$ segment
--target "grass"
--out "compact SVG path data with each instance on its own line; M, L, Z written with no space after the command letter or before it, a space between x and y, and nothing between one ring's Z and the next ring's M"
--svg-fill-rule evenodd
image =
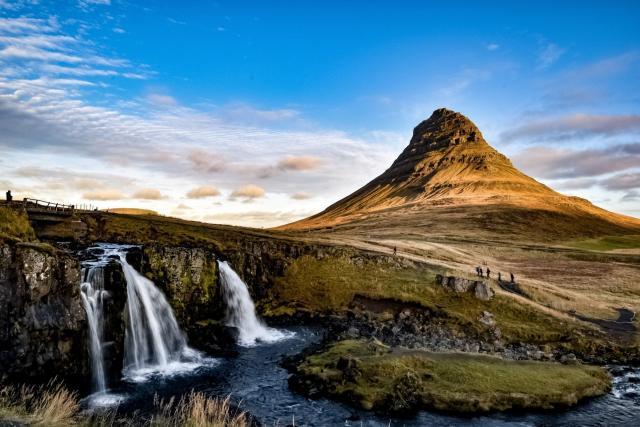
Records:
M39 387L28 386L12 387L7 386L0 389L0 420L14 421L31 425L66 426L78 424L78 418L80 407L77 395L67 389L59 383L52 382Z
M249 425L248 417L246 413L233 409L230 404L230 398L222 399L211 399L200 393L193 392L181 398L179 401L170 400L167 402L156 402L159 409L159 414L153 416L150 422L150 426L160 427L244 427Z
M285 313L293 308L317 312L340 312L348 309L349 305L356 295L418 304L449 319L452 324L461 324L468 328L482 330L477 320L484 310L492 312L505 341L537 343L542 344L564 342L570 335L573 339L579 336L577 324L569 320L563 320L516 299L498 294L491 301L482 301L469 294L458 294L443 289L435 284L436 269L420 268L396 268L371 262L358 263L346 258L325 258L320 260L304 255L292 263L283 277L277 279L271 302L265 309L265 315Z
M120 426L187 427L244 427L250 425L249 417L246 413L232 407L229 396L225 399L211 398L199 393L192 392L178 400L155 401L156 412L148 419L142 419L138 417L121 417L112 412L90 414L82 412L77 394L68 390L61 383L52 382L41 386L5 386L0 389L0 424L4 421L21 425L46 426Z
M623 235L621 236L605 236L597 238L578 240L572 241L568 243L568 246L579 249L594 251L607 251L623 249L640 249L640 235Z
M22 211L10 208L11 207L0 207L0 237L4 237L15 240L24 241L31 241L35 240L35 233L29 222L27 215Z
M564 365L556 363L527 361L511 361L489 356L461 353L435 353L412 350L392 350L376 341L345 340L335 343L322 352L309 356L298 366L296 375L303 379L302 384L312 384L332 396L363 408L392 412L427 408L468 413L517 408L540 408L547 409L575 404L583 398L604 394L609 390L611 381L609 376L603 368L581 365Z

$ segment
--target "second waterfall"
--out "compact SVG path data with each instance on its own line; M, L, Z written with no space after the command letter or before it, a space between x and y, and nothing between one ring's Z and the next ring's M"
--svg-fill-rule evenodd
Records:
M255 307L246 285L238 275L226 261L218 261L223 296L226 306L227 324L238 329L239 335L239 343L244 346L252 346L262 342L267 343L278 341L290 337L292 334L288 332L284 332L267 326L259 319L255 312Z

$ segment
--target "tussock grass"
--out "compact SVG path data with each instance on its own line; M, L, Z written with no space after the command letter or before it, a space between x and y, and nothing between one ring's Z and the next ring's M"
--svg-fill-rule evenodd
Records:
M201 393L192 392L177 401L173 399L166 401L159 400L155 402L158 409L158 414L151 419L150 425L154 427L244 427L249 425L247 414L231 407L229 396L225 399L211 398L207 397Z
M61 384L57 382L51 382L41 386L26 386L16 387L6 386L0 389L0 419L24 423L28 425L47 426L58 426L77 425L79 421L78 416L80 411L80 407L77 394L68 390Z
M30 241L35 240L35 233L29 222L27 215L22 211L21 211L7 207L0 207L0 237L6 237L23 241Z

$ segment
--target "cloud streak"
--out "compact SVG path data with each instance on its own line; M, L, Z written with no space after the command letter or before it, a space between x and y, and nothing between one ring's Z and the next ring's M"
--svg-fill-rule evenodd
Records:
M505 142L534 140L547 141L557 141L581 139L597 136L609 137L625 133L640 133L640 115L633 114L627 115L605 115L573 114L569 115L532 121L524 125L507 130L501 134L501 140Z

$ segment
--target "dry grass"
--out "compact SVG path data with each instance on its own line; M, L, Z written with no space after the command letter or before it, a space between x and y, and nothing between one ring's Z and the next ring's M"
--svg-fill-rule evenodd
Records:
M201 393L193 392L184 396L177 402L172 399L168 401L156 401L156 406L159 412L151 420L150 425L156 427L244 427L249 425L247 414L231 407L230 398L221 399L215 398L209 398Z
M193 392L178 400L156 401L156 413L148 420L143 420L137 417L121 417L112 412L105 412L90 414L82 412L77 394L69 390L60 383L54 381L42 386L5 386L0 389L0 425L5 421L21 425L44 426L98 426L102 427L121 426L138 426L145 425L157 427L244 427L250 425L249 416L231 405L229 396L225 399L210 398L200 393Z
M0 389L0 419L23 423L28 425L65 426L79 424L80 407L77 394L66 389L61 383L51 382L42 386L27 386L15 387L7 386Z

